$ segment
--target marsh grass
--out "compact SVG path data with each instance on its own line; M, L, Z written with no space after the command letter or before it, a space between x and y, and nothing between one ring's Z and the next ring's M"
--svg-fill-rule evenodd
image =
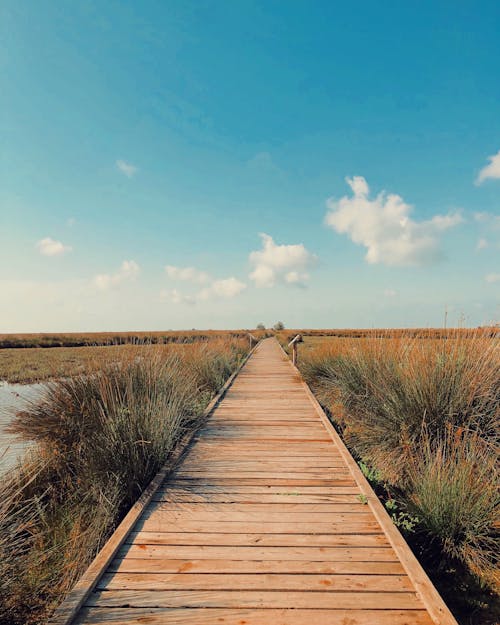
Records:
M439 543L438 553L442 552L450 559L462 562L471 573L494 589L500 590L500 572L498 568L499 545L498 532L500 525L500 494L496 478L496 457L479 436L450 432L435 441L424 435L421 441L421 446L409 468L407 507L418 516L420 528Z
M167 351L153 347L139 356L133 349L120 360L90 368L83 374L48 383L42 397L17 414L11 430L36 444L21 465L6 476L0 490L0 622L5 625L43 622L97 553L117 524L158 470L162 467L185 433L197 427L204 409L210 398L239 363L246 351L247 342L224 340Z
M499 512L497 448L500 407L500 342L487 331L447 333L446 338L423 338L407 337L329 341L302 354L301 369L323 404L329 409L354 455L378 473L388 489L397 493L401 509L419 520L415 530L419 539L447 565L452 562L461 564L476 580L498 592L499 586L497 567Z

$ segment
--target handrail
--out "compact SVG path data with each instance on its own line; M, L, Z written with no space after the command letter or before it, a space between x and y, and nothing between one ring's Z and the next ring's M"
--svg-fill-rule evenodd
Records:
M301 334L297 334L288 344L288 347L292 346L292 361L294 365L296 365L298 361L298 343L302 343L303 342L303 338Z
M250 350L252 349L252 345L253 341L256 345L259 341L259 339L258 339L249 332L247 334L249 338L249 344Z

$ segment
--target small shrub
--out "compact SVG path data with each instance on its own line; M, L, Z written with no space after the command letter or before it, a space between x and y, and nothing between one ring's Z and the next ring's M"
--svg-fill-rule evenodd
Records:
M428 437L422 440L421 447L410 466L408 491L408 507L419 519L420 528L439 543L442 551L449 557L464 563L471 572L494 588L500 591L500 572L498 568L500 513L500 494L495 454L477 435L469 436L449 434L434 442Z

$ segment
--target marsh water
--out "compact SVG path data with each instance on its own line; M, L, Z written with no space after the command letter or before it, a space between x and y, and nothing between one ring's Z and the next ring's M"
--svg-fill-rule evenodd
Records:
M16 462L23 454L29 444L20 440L14 435L5 431L7 426L10 424L16 412L21 409L29 402L37 398L41 393L43 389L43 384L11 384L0 381L0 473L13 466Z

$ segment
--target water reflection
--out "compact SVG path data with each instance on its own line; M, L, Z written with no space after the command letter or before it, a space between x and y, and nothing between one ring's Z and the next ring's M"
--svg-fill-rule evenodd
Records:
M44 385L39 383L25 385L0 382L0 473L15 464L16 460L20 458L29 444L20 440L12 434L5 432L5 429L12 420L15 413L23 407L29 401L36 399L43 392Z

